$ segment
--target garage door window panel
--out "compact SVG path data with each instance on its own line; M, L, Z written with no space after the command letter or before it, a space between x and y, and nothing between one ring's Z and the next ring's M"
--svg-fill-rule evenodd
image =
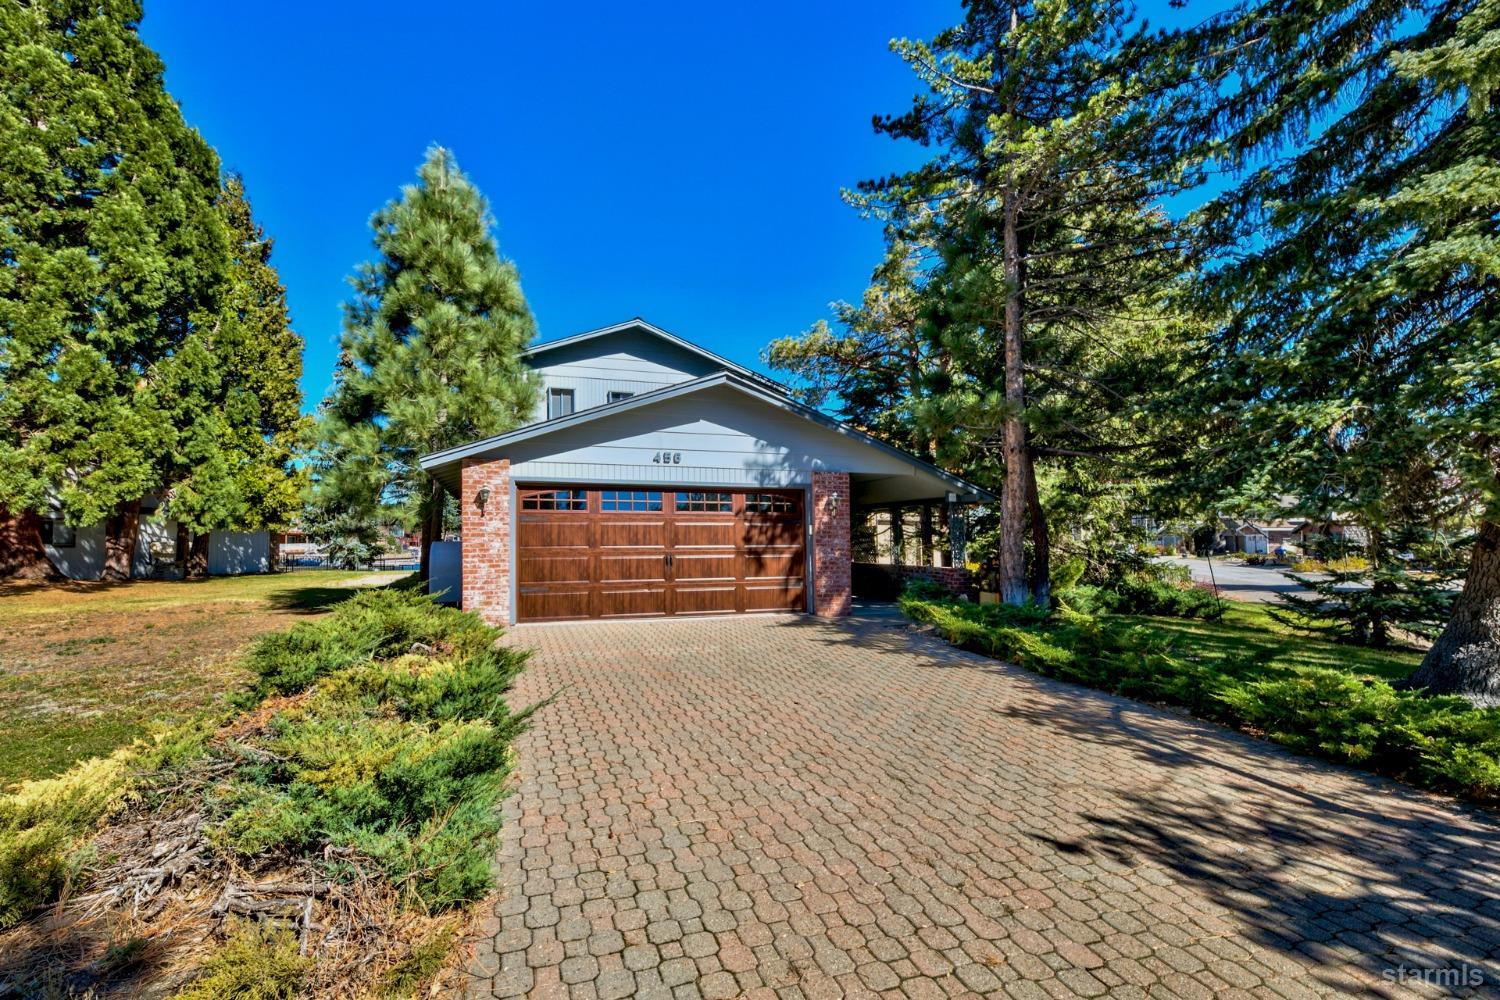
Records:
M733 513L733 494L714 492L678 492L676 496L676 511L681 512L714 513Z
M606 490L601 492L600 510L604 512L658 512L663 510L663 493L653 491L626 491Z
M588 490L547 490L545 491L529 491L521 496L521 510L550 511L588 511Z

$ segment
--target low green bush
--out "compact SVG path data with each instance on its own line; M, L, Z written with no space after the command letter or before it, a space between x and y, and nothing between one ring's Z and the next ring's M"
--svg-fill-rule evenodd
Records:
M223 845L244 856L317 852L328 846L352 851L375 862L392 883L427 908L437 910L474 900L488 890L501 799L511 760L510 744L525 726L529 712L512 713L504 697L525 663L525 653L495 646L499 633L471 614L444 607L413 591L383 591L359 596L322 621L301 626L258 649L253 661L264 687L273 692L318 681L313 694L275 714L258 762L241 767L217 795L221 820L214 833Z
M25 782L12 794L0 798L0 928L11 926L36 904L55 898L72 878L83 859L79 853L84 841L97 830L99 823L127 794L129 773L138 751L126 747L108 757L88 759L56 778Z
M918 577L907 582L902 592L903 594L924 599L939 599L950 598L954 596L953 592L947 587L929 579Z
M290 694L304 689L321 677L365 661L404 653L417 643L466 655L493 643L497 633L487 628L476 615L436 604L417 590L387 588L363 591L339 605L335 613L317 621L300 623L288 631L264 637L253 649L247 662L260 679L243 703L254 703L271 694Z
M933 625L948 641L1052 677L1146 700L1183 706L1201 717L1246 729L1293 749L1397 776L1414 783L1483 800L1500 799L1500 709L1477 709L1461 698L1428 696L1394 689L1389 683L1335 670L1280 662L1275 648L1209 662L1147 628L1113 621L1067 603L1050 615L1038 618L1034 609L998 609L949 600L926 600L907 596L900 603L908 618ZM1102 588L1068 590L1066 597L1087 605Z
M173 1000L293 1000L302 993L301 988L312 962L299 954L298 937L291 930L244 920L235 925L225 942L204 965L201 974L185 989L175 994Z
M1143 615L1216 620L1223 615L1223 603L1209 591L1189 584L1170 582L1144 574L1128 573L1103 584L1079 584L1058 592L1059 603L1075 611L1090 614L1106 614Z

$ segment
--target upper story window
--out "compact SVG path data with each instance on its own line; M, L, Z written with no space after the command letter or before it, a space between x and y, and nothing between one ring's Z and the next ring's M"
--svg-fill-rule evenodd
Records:
M717 512L728 513L733 511L733 498L731 493L707 492L680 492L676 494L675 505L677 511L698 512Z
M50 518L42 521L40 527L43 542L56 548L67 548L76 547L76 529L61 518Z
M619 390L610 390L607 394L607 403L616 403L635 396L634 392Z
M570 389L551 388L548 394L548 420L569 415L574 412L574 391Z
M521 506L523 510L566 511L585 511L588 507L588 493L584 490L545 490L526 493L521 496Z

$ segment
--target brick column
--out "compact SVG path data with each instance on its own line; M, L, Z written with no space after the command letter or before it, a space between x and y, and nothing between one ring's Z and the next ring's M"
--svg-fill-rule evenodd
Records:
M510 463L508 459L463 459L461 470L461 494L460 498L462 557L462 608L479 612L488 624L504 626L512 622ZM487 488L489 492L482 512L477 499L480 491Z
M851 522L849 476L846 472L814 472L812 478L813 580L814 613L821 617L838 617L848 615L851 610Z

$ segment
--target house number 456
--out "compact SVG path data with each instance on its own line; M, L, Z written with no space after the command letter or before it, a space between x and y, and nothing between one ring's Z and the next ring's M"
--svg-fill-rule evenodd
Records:
M658 464L680 464L682 459L682 452L671 452L661 451L654 454L653 459L653 463Z

